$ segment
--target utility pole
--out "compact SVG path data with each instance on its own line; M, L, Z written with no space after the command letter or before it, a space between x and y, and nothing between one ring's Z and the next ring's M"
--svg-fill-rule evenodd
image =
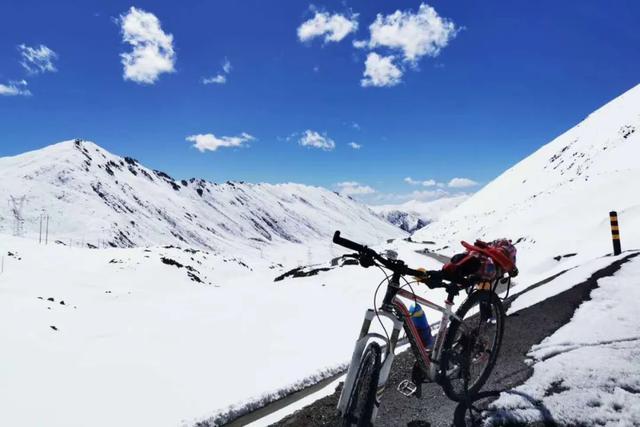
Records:
M39 244L42 244L42 240L43 224L43 216L42 212L40 216L39 227Z
M46 226L45 241L45 245L48 245L48 241L49 227L49 216L47 213L46 218Z

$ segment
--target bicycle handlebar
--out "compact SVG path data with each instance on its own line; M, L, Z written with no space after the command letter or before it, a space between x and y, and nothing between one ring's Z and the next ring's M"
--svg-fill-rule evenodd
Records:
M359 252L365 252L366 247L357 243L341 237L340 231L335 231L333 239L334 243L349 249Z
M397 260L392 260L385 258L372 249L344 238L340 236L340 231L336 231L333 238L333 242L344 247L358 252L361 258L363 257L368 257L381 263L385 267L392 271L401 275L409 275L423 279L428 279L432 272L427 272L413 269L406 266L403 261ZM441 283L439 279L437 283ZM435 285L435 283L431 283L431 285Z

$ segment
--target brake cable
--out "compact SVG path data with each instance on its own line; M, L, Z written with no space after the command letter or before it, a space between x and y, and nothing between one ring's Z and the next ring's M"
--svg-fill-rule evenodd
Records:
M385 326L384 325L379 315L376 301L378 292L383 283L389 282L389 276L383 268L378 265L377 263L372 264L377 267L382 271L385 276L385 278L378 284L374 293L373 303L374 311L376 318L380 324L384 332L387 339L387 344L390 344L390 337Z

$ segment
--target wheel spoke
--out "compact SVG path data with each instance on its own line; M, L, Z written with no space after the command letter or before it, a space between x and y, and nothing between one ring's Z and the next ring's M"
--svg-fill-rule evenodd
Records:
M495 295L479 293L471 296L467 302L456 312L462 323L454 323L450 329L451 339L445 340L446 346L443 359L446 361L443 367L448 374L444 384L446 392L448 387L453 399L458 400L466 396L466 390L472 390L473 394L484 382L495 361L502 331L502 320L503 312ZM464 333L459 325L465 324Z

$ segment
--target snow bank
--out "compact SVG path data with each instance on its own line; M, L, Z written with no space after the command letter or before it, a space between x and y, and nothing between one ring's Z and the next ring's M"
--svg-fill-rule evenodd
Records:
M517 297L509 307L508 312L510 314L526 308L536 304L555 295L559 294L585 281L595 272L628 255L623 254L618 256L610 256L597 258L579 266L569 267L566 272L560 274L555 278L547 282L540 286L533 284L529 287L525 286L516 289L518 293Z
M502 393L499 399L491 405L489 412L490 416L485 425L489 426L513 423L553 422L564 425L608 425L625 426L640 425L640 313L637 306L640 299L640 261L636 258L623 266L613 277L600 279L598 288L592 291L590 300L585 302L578 308L570 322L530 350L534 371L532 377L514 390Z
M318 371L316 374L295 382L295 383L272 392L264 393L258 397L253 397L242 403L236 404L219 411L203 420L194 420L193 422L185 423L184 426L196 425L199 427L212 427L221 426L251 412L306 388L314 385L328 378L330 378L346 370L349 364L345 363L338 366ZM319 399L319 394L315 396Z

